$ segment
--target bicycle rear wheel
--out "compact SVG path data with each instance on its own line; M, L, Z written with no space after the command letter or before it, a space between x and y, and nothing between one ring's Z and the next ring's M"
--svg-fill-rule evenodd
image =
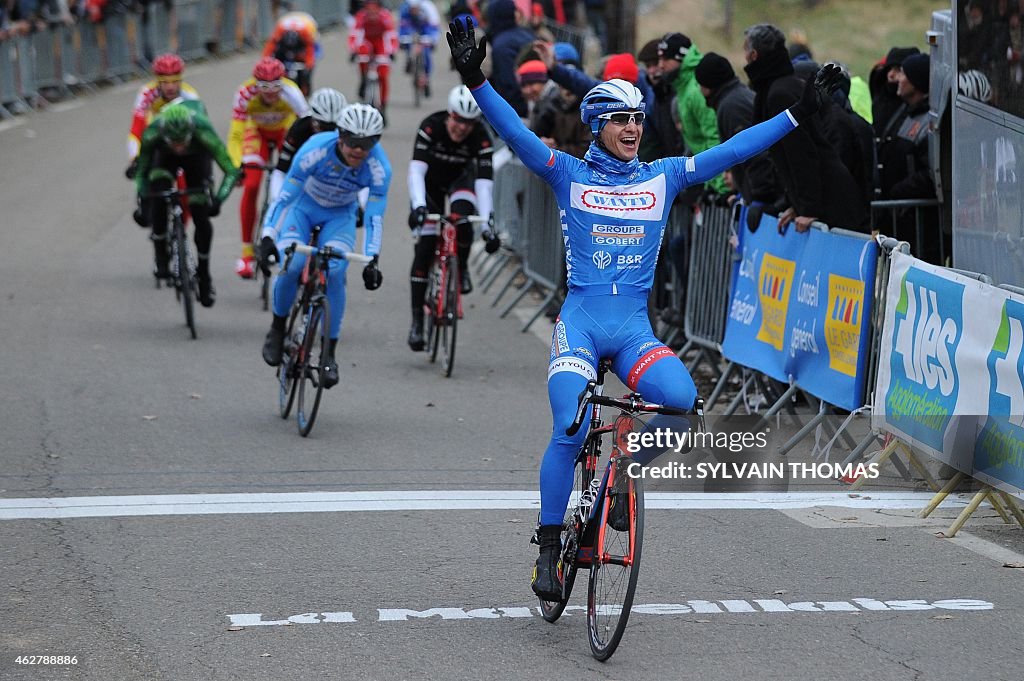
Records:
M296 305L292 308L286 329L282 361L278 368L279 390L279 411L282 419L287 419L294 403L298 388L297 367L299 363L300 349L303 338L294 338L295 325L303 309L301 305Z
M309 315L302 347L302 361L297 378L299 385L298 389L297 420L300 435L306 437L312 429L318 412L324 387L322 373L324 365L328 358L328 304L325 298L310 303Z
M608 488L599 500L598 513L593 520L598 523L595 534L595 547L590 569L587 615L588 632L593 656L602 661L609 659L618 646L627 623L635 592L639 572L644 524L644 505L642 479L626 475L626 464L631 460L623 456L623 464L619 464L616 473L623 477L616 486L624 493L619 496L628 501L628 521L622 531L615 530L609 522L610 491L614 480L609 480Z
M561 600L553 601L539 599L541 616L548 622L555 622L562 614L569 600L580 565L579 559L580 541L582 529L577 523L579 500L589 488L595 473L587 468L587 460L596 443L590 440L581 450L575 464L573 488L579 496L576 504L569 507L563 520L562 539L562 557L564 569L563 595Z
M197 334L194 315L194 304L196 299L197 287L194 277L188 245L187 236L185 232L183 223L179 217L174 218L174 244L176 269L175 274L178 280L180 297L183 303L186 324L189 328L192 339L197 339Z
M444 283L444 308L442 312L443 320L440 329L442 351L442 369L445 376L450 378L454 365L458 316L458 301L460 281L457 258L449 257L448 262L446 281Z
M379 76L376 72L376 66L371 62L367 78L365 103L370 105L379 110L381 106L381 96ZM368 75L372 70L373 76Z
M423 92L422 91L421 81L423 76L424 68L423 57L421 51L413 57L412 79L414 98L414 107L418 108L421 104Z

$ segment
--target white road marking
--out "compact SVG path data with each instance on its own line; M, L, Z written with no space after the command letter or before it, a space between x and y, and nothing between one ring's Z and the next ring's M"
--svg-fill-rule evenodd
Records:
M534 491L465 490L401 491L203 494L19 498L0 499L0 520L137 516L330 512L494 510L539 509L539 493ZM653 510L776 510L819 507L840 507L858 509L921 509L934 496L929 492L881 492L852 496L844 492L742 493L731 494L647 492L645 496L646 508ZM947 507L961 507L968 503L970 495L951 495L946 502Z
M857 614L883 612L913 612L936 610L973 611L994 609L994 604L985 600L957 598L930 601L925 599L881 600L872 598L857 597L849 600L836 600L786 602L776 599L729 599L716 601L692 600L681 603L658 603L635 605L630 609L633 614L664 616L696 614L730 614L828 613ZM274 619L264 619L263 613L240 613L227 615L232 627L260 627L328 623L354 623L366 621L393 622L525 618L540 617L539 606L483 607L471 608L445 606L422 609L406 608L378 608L376 614L348 611L310 612ZM562 616L586 615L584 606L568 605ZM621 606L603 605L603 614L619 614Z
M20 118L15 118L0 122L0 132L3 132L19 126L24 123L24 119Z

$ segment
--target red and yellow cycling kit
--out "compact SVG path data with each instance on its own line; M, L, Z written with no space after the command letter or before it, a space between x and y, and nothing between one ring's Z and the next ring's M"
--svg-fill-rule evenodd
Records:
M134 102L132 120L127 143L127 148L129 159L134 159L138 156L142 135L149 123L169 102L177 98L188 100L199 100L200 98L196 90L190 85L179 79L180 89L177 95L169 100L164 98L159 86L160 79L154 79L145 84L138 92Z
M269 145L272 141L278 149L282 146L285 133L296 118L308 116L310 112L307 102L296 84L288 79L282 79L272 84L250 78L241 85L235 96L231 123L229 128L227 149L233 163L265 163L269 158ZM252 258L251 237L256 217L256 207L262 170L247 167L244 172L243 191L240 210L241 236L243 247L243 260ZM278 83L281 88L273 90Z
M295 31L302 39L305 49L302 55L302 60L308 70L312 70L316 64L317 54L316 47L319 37L317 24L314 18L305 12L289 12L281 17L276 24L272 34L265 44L263 52L264 57L277 57L278 44L284 34L290 31Z

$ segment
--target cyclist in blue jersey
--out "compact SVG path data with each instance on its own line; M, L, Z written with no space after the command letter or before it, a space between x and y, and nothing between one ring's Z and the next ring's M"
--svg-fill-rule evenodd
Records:
M406 54L406 60L405 69L407 74L412 72L412 58L413 42L418 36L424 58L425 97L430 97L430 77L432 73L433 55L433 49L440 32L440 15L432 0L407 0L400 7L400 19L398 36L401 48Z
M363 253L375 259L363 269L364 286L371 291L381 286L382 276L376 264L381 242L382 221L392 168L383 150L378 144L384 125L380 112L366 104L354 104L344 108L337 122L338 132L323 132L312 136L295 155L281 191L268 213L263 226L260 252L261 262L277 262L281 251L294 242L308 243L313 225L322 225L318 243L346 252L355 250L358 196L361 189L370 188L364 219L365 231ZM273 289L273 321L261 352L267 364L277 366L281 361L287 315L297 293L299 278L305 264L305 256L294 254L288 267L279 273ZM329 356L322 375L325 388L333 387L339 380L335 352L345 307L345 278L348 260L331 259L327 278L327 293L329 304Z
M548 394L554 422L552 437L542 460L540 472L541 512L536 540L541 546L530 587L544 600L558 600L562 589L560 530L571 491L575 458L586 434L586 423L573 438L564 433L575 417L578 397L588 380L596 377L599 360L608 358L616 375L646 400L683 409L692 409L697 396L693 380L679 358L653 335L646 305L669 210L676 195L689 185L704 182L774 144L812 114L838 83L839 68L827 64L809 83L800 101L788 110L693 157L671 157L644 164L637 157L645 117L643 97L634 85L619 79L598 83L581 101L581 117L596 138L582 160L550 148L525 127L510 105L493 90L479 67L486 54L485 40L477 46L473 27L454 21L447 36L456 67L489 122L529 169L551 185L560 209L569 291L553 333L548 373ZM658 452L641 452L635 458L643 464Z

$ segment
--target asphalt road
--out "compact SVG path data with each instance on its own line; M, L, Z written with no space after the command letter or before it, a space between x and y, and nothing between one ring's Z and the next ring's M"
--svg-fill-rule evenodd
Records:
M538 459L550 430L544 383L548 345L511 316L501 320L486 298L474 293L460 333L455 375L449 380L407 347L409 239L405 170L418 120L442 106L454 76L442 69L430 108L413 110L408 80L396 67L390 126L382 141L394 168L382 257L384 287L367 293L353 274L339 355L342 383L328 393L313 435L306 440L276 414L276 378L258 355L269 317L258 308L256 285L236 279L238 191L215 222L213 265L218 304L198 311L199 340L189 340L172 293L152 287L150 243L131 220L132 188L123 178L124 144L136 82L42 111L0 129L0 381L0 679L341 679L548 679L560 675L612 679L951 680L1019 681L1024 570L1003 566L1024 560L1009 544L1019 541L984 513L955 541L934 536L955 510L923 523L908 509L828 507L741 510L704 506L650 510L636 610L619 652L605 665L590 658L584 617L575 609L554 626L540 620L528 587ZM224 134L232 96L256 58L250 53L191 67L188 73ZM355 79L339 34L328 34L315 82L355 94ZM115 512L15 518L5 514L19 498L38 509L74 496L118 505ZM75 665L18 665L17 656L77 656ZM585 580L580 579L572 604L585 605ZM229 499L251 504L225 510Z

